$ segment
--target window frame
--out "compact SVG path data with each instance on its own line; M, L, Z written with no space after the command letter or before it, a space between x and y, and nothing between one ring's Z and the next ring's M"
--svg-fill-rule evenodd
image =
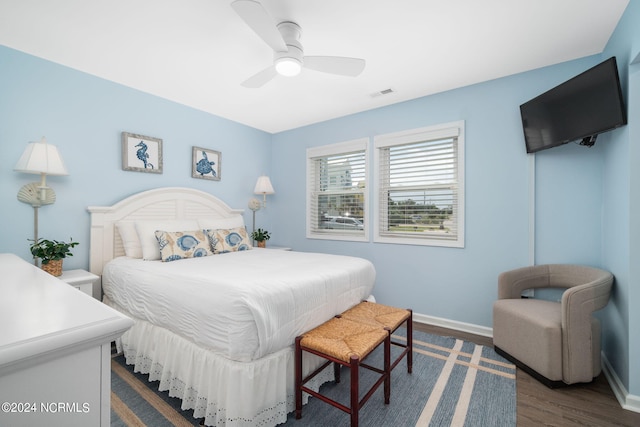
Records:
M373 180L373 242L384 243L461 248L465 247L465 181L464 177L465 167L464 157L465 122L462 120L420 128L381 135L374 137L373 160L373 172L375 176ZM435 141L452 137L457 135L455 157L457 180L453 184L457 197L456 219L457 235L455 239L443 239L430 236L418 236L394 235L388 232L382 232L380 223L383 213L388 210L387 200L381 201L381 180L383 176L381 161L381 149L426 141Z
M313 239L336 240L366 242L370 242L370 229L371 229L369 217L370 211L370 200L369 196L370 188L370 142L369 138L360 138L358 139L315 147L307 148L306 157L306 237ZM338 156L361 151L364 153L364 178L365 186L361 193L362 198L363 220L363 233L354 233L339 229L325 230L312 228L312 208L311 203L313 202L312 175L314 167L314 160L321 157Z

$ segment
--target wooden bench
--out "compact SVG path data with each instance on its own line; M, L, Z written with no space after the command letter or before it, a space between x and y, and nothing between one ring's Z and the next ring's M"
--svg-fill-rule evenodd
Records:
M412 357L412 310L405 310L368 302L363 302L295 339L295 372L296 418L300 419L302 415L302 393L305 392L351 415L351 427L358 427L359 411L380 385L384 383L384 400L387 405L390 400L390 379L391 371L407 354L408 372L411 373ZM350 403L348 407L305 386L307 382L332 363L334 364L334 380L340 383L340 366L347 366L350 370ZM315 371L303 378L302 354L305 351L328 360ZM360 400L359 371L360 366L379 374L378 379ZM367 356L383 343L384 360L382 369L363 363ZM391 333L406 321L407 327L407 344L391 341ZM405 348L393 363L391 363L391 344Z
M408 373L412 373L413 334L412 309L402 309L365 301L342 313L341 317L363 323L382 328L388 328L392 334L404 323L406 327L406 343L398 341L391 340L391 344L400 347L404 349L391 365L390 369L393 370L403 357L407 357L407 369Z

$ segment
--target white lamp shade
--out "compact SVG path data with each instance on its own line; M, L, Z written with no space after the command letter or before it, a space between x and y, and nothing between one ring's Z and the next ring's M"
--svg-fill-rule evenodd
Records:
M263 175L258 178L254 191L255 194L274 194L275 192L270 180L268 176Z
M68 175L68 172L57 149L54 145L47 144L46 139L42 138L41 142L30 142L14 168L15 171L34 174L61 175Z

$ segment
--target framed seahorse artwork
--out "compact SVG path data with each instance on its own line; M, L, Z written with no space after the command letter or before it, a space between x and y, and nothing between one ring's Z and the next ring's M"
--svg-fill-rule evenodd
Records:
M192 177L196 178L213 180L217 181L221 181L221 152L209 149L194 146L192 149Z
M162 139L136 134L126 132L122 132L122 169L126 171L132 171L154 173L163 174Z

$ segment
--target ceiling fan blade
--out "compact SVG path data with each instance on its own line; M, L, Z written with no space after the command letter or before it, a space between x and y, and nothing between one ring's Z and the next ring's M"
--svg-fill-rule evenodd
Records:
M260 3L253 0L237 0L231 3L231 6L235 11L255 33L269 45L274 51L286 52L287 48L286 44L277 28L276 23Z
M270 66L254 75L241 83L241 86L248 88L258 88L262 86L274 78L278 74L274 66Z
M354 77L360 74L364 69L366 62L362 59L345 57L325 56L304 56L304 67L318 71L328 73Z

